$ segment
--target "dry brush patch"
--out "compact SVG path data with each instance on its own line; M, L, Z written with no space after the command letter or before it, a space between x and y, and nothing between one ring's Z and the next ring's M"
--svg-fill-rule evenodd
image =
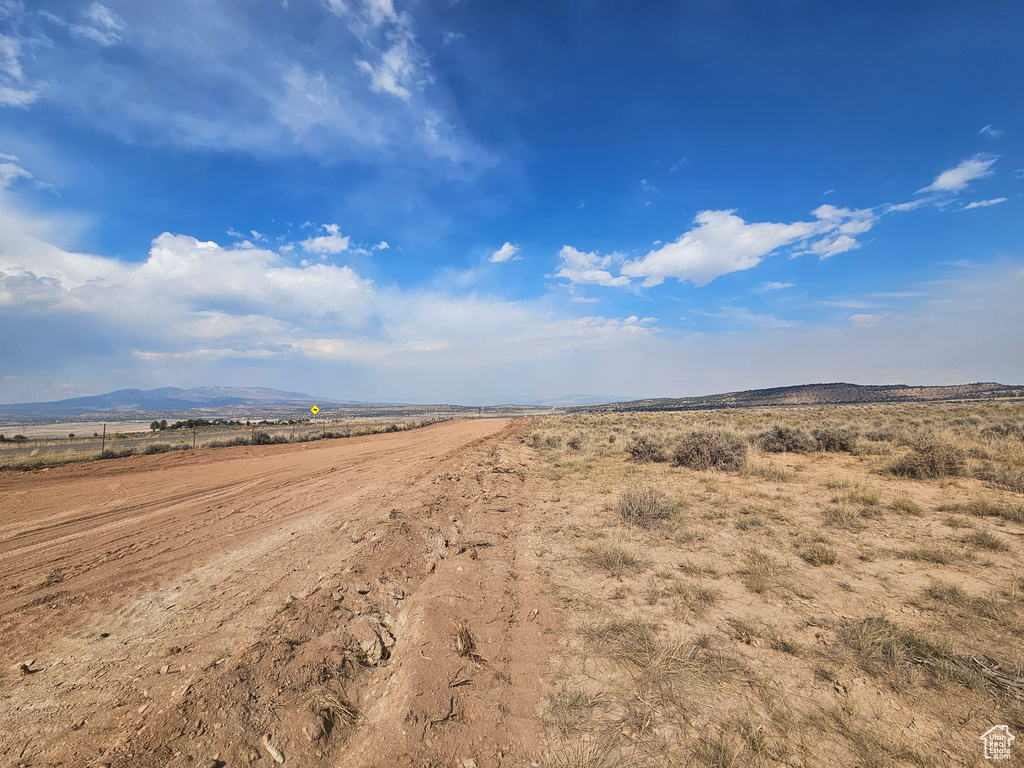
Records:
M1024 466L1015 425L1024 423L1024 404L910 405L734 411L730 412L587 414L536 419L549 434L590 433L588 458L551 475L561 526L548 545L569 567L553 568L545 575L555 592L564 591L570 624L578 628L559 658L547 714L550 752L554 765L799 765L943 765L939 743L952 753L973 754L975 737L996 721L1024 724L1018 697L1023 689L1021 635L1024 580L1015 575L1024 531L1024 501L1006 481ZM539 449L548 465L570 461L566 449ZM911 742L903 735L912 712L920 735ZM696 706L687 686L701 692Z

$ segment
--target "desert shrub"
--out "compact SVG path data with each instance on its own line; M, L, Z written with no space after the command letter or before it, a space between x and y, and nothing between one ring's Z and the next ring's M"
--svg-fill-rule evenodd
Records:
M985 427L980 432L981 435L987 437L1012 437L1024 441L1024 423L1016 422L1003 422Z
M100 456L101 459L114 459L127 457L133 455L133 450L130 446L126 448L114 449L107 449L102 452Z
M265 445L284 444L289 442L288 437L281 435L272 435L264 431L258 430L252 434L250 444L253 445Z
M667 460L667 454L664 446L658 438L648 433L642 433L633 436L626 446L626 451L632 460L639 462L662 462Z
M568 436L565 443L567 448L574 453L582 452L590 442L590 436L586 433L579 431L577 431Z
M148 445L139 452L143 455L149 455L165 453L173 450L172 445L165 443L156 443Z
M695 430L683 435L677 444L673 453L673 460L676 465L702 470L712 469L725 470L737 470L742 468L747 458L749 449L746 441L736 433L724 430Z
M774 453L789 452L808 452L814 450L816 446L815 441L807 431L801 428L788 425L779 424L760 434L757 439L758 443L763 450Z
M620 493L616 509L617 515L622 522L632 525L648 528L671 516L672 506L666 495L654 488L642 486L633 486L625 489Z
M219 440L214 440L207 443L206 447L214 448L233 447L237 446L250 445L250 437L237 436L237 437Z
M531 434L531 446L538 449L556 449L561 447L563 442L563 437L559 434L543 431L539 432L535 432Z
M1024 468L1011 466L987 460L979 464L972 473L974 477L991 485L1024 494Z
M952 444L934 440L919 443L906 454L889 466L889 471L895 475L917 479L937 478L964 475L966 470L966 459L962 450Z
M856 447L858 434L855 429L848 427L842 427L831 425L827 425L813 430L813 436L817 450L827 452L852 452Z

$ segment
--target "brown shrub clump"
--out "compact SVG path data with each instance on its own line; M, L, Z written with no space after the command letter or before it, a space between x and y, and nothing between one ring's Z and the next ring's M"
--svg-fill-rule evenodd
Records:
M641 433L633 437L626 446L626 451L632 460L639 462L663 462L667 460L666 450L663 444L651 434Z
M828 425L813 430L813 435L817 450L827 452L851 452L855 450L858 436L857 430L851 428L847 428Z
M763 450L774 453L791 452L807 453L814 450L816 446L815 441L807 431L801 428L792 426L779 424L762 433L758 437L758 443Z
M745 464L749 449L746 440L734 432L723 430L694 430L684 435L677 444L673 454L674 464L700 470L716 469L721 470L738 470Z
M917 479L937 478L964 475L966 471L966 458L964 452L956 446L938 441L929 441L918 444L908 453L890 465L889 471L895 475Z

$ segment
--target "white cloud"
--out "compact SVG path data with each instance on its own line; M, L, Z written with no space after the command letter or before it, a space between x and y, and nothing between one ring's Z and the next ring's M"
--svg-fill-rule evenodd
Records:
M862 314L852 314L849 319L852 325L865 328L878 326L880 322L889 319L895 315L891 312L870 314L868 313Z
M769 281L761 284L755 291L761 293L786 289L794 287L794 283L790 282Z
M604 286L625 286L630 284L629 278L624 276L614 277L608 270L615 260L611 255L600 256L595 252L582 252L571 246L565 244L558 254L559 260L558 269L553 276L567 279L574 284L594 284Z
M983 153L964 160L956 166L941 172L931 184L918 190L917 193L930 192L958 192L966 188L971 181L992 176L995 172L991 169L999 157Z
M976 201L966 204L963 209L967 210L982 207L986 207L1002 203L1007 201L1007 197L1002 197L986 200Z
M351 237L340 235L340 227L336 224L327 224L320 228L328 234L305 239L298 244L308 253L316 253L325 256L329 254L334 255L348 250Z
M27 85L21 62L22 48L20 40L14 37L0 34L0 105L20 107L26 107L39 98L40 88Z
M518 260L522 257L519 256L520 247L507 241L501 248L493 252L489 260L492 263L499 263L514 260Z
M9 188L14 181L19 178L29 179L33 178L33 174L18 165L18 157L7 154L0 154L0 189L4 189Z
M382 251L390 248L389 242L383 240L378 243L372 247L373 250Z
M979 132L979 134L988 136L992 138L998 138L1005 134L1005 130L995 129L991 124L983 127Z
M773 251L808 237L816 232L815 225L803 221L792 224L764 223L747 224L731 210L723 211L701 211L694 219L696 226L675 241L650 252L641 259L625 262L620 273L629 278L645 278L644 287L656 286L669 277L693 282L697 286L705 285L721 275L754 267Z
M107 47L119 43L126 28L124 21L115 13L101 3L95 2L83 14L84 23L70 25L71 31L75 34L93 41L102 46Z

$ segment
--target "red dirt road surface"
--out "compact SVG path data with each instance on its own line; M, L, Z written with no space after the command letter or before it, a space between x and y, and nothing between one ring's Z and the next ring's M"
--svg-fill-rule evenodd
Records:
M211 766L287 765L438 766L473 761L479 766L521 765L538 756L543 735L537 717L541 680L553 646L538 578L525 559L532 527L525 526L528 452L522 442L527 421L482 420L449 422L407 432L309 444L181 452L0 476L0 766Z

